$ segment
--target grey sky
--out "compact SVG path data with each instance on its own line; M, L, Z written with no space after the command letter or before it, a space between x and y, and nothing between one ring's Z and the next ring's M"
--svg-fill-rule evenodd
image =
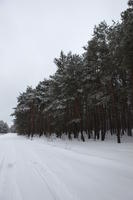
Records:
M112 20L120 20L120 13L127 8L127 0L0 0L0 119L7 121L10 125L12 119L10 115L12 112L12 108L16 106L16 98L20 92L24 91L27 85L33 86L37 85L37 83L55 72L56 68L53 63L53 59L58 56L61 50L67 52L71 50L75 53L81 53L83 52L82 48L87 42L91 36L94 25L99 23L100 21L105 20L110 24Z

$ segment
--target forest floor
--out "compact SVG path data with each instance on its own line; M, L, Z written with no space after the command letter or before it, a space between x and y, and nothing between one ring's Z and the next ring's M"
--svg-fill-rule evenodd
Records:
M112 141L108 140L104 142L90 140L84 143L80 141L72 141L55 139L37 138L31 140L22 136L18 136L15 134L0 135L0 200L133 200L133 138L128 138L121 144L117 144L116 141Z

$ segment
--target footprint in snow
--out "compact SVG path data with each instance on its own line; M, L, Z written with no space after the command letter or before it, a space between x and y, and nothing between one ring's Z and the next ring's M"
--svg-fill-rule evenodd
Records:
M13 168L14 167L14 163L8 163L7 168Z

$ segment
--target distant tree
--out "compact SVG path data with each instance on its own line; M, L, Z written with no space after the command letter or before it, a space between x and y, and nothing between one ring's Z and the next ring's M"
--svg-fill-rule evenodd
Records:
M14 123L13 126L12 124L9 130L11 133L16 133L16 127Z
M1 120L0 123L0 133L8 133L9 129L8 124L7 126L7 122L6 124L5 122Z

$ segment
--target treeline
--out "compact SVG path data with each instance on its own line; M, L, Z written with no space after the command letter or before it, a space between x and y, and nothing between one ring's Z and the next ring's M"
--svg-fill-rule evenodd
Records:
M118 144L121 142L121 136L125 134L132 137L133 119L133 0L128 1L128 9L121 14L121 22L116 23L114 22L110 27L105 21L94 27L94 33L92 38L84 48L84 53L81 55L73 54L70 52L66 55L61 51L60 57L55 59L54 62L57 67L56 73L47 80L40 82L35 89L28 87L26 91L18 96L18 103L13 115L15 116L15 125L18 133L33 136L34 134L50 136L54 133L59 137L61 137L63 133L67 135L69 139L81 137L82 141L85 141L85 134L90 138L105 140L106 134L116 135Z

